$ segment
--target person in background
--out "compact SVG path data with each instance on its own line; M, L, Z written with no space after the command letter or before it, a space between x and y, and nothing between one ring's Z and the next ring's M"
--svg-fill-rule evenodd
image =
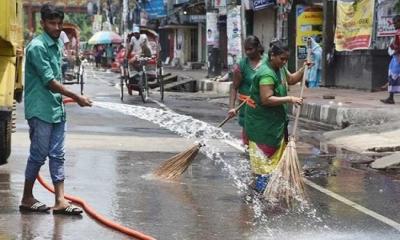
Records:
M95 52L94 54L95 56L95 60L96 66L98 69L101 65L101 61L103 53L103 49L101 45L95 45L95 49L94 47Z
M63 49L62 64L62 77L64 81L65 79L65 74L68 68L69 62L68 64L69 51L68 53L69 45L70 41L67 35L64 31L61 31L60 36L60 38L64 45Z
M55 191L55 203L53 207L53 214L78 215L82 213L81 209L70 204L64 197L64 185L65 175L64 171L65 153L64 147L66 127L66 119L65 108L63 104L62 95L69 97L76 101L81 107L93 105L87 97L76 94L68 90L61 83L61 63L63 43L60 37L64 17L64 13L60 10L49 4L44 4L41 9L41 25L44 32L32 40L27 47L26 51L25 70L25 87L24 92L25 118L28 120L30 140L30 150L25 171L25 180L23 194L20 207L20 211L29 212L47 212L51 209L35 198L33 194L33 187L41 167L48 157L51 178Z
M393 18L393 22L394 26L397 31L395 36L390 45L388 49L388 52L391 57L391 61L389 65L388 74L388 88L389 96L387 99L383 99L380 101L386 104L393 104L395 103L394 98L394 94L400 92L400 15L398 15Z
M250 91L250 87L253 81L254 77L259 70L261 66L266 64L267 58L264 54L264 49L259 39L255 36L250 36L245 39L244 46L246 56L244 58L240 59L238 63L233 66L233 80L230 91L229 108L228 114L232 117L236 115L235 105L238 94L239 94L239 101L241 102L246 100L249 95ZM245 115L244 106L239 111L239 124L242 128L244 127ZM243 144L248 145L248 140L244 130L242 130L242 138Z
M287 104L295 104L299 105L303 103L303 99L301 98L287 95L288 85L292 85L302 81L305 65L298 71L292 74L287 70L286 66L289 56L288 47L284 45L279 41L275 41L270 44L267 63L262 65L258 71L254 74L253 79L249 93L251 99L246 102L244 128L249 139L249 153L252 172L255 176L255 192L262 193L265 189L271 174L279 162L288 140L287 127L288 123L287 108Z
M106 54L107 62L107 66L111 66L113 57L115 56L113 54L114 50L112 44L108 44L106 47Z
M132 62L137 61L135 60L143 55L146 57L151 57L151 48L147 37L146 34L140 34L140 27L135 25L134 27L133 25L133 35L130 40L130 48L129 53L133 55L134 56L130 61Z
M308 73L308 77L307 79L309 88L318 88L320 84L321 79L322 61L321 63L322 57L322 49L318 43L312 37L308 37L308 45L311 46L311 56L313 64L313 66L309 69Z

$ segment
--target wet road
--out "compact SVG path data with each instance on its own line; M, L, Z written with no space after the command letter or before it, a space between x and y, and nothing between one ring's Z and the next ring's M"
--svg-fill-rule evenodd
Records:
M83 198L102 214L115 221L161 239L333 239L400 239L400 228L395 228L400 219L399 207L400 184L396 177L383 175L347 161L361 157L330 148L317 140L323 128L303 123L301 132L302 140L298 147L302 163L307 167L310 181L331 192L323 192L307 185L310 207L294 211L268 211L261 201L245 202L249 178L246 156L236 148L220 140L206 140L206 144L188 172L177 182L163 182L149 178L148 174L167 158L189 147L195 140L186 137L210 136L214 128L224 117L226 106L218 103L218 96L187 93L168 93L165 105L176 113L166 113L155 103L142 104L138 96L127 97L126 105L120 106L118 91L113 85L117 81L112 74L89 71L86 93L96 101L103 103L90 109L83 109L73 105L68 106L68 128L66 166L67 177L66 192ZM124 235L109 230L85 215L81 218L19 213L18 207L22 192L24 167L28 152L27 124L23 121L23 111L21 104L18 108L17 132L13 137L13 151L8 165L0 167L0 239L129 239ZM241 132L233 121L223 127L230 135L219 132L214 135L234 144ZM47 204L52 205L53 196L37 184L35 191L36 197ZM47 164L40 172L49 180ZM333 192L344 198L339 201L329 196ZM179 115L192 115L195 119L186 118ZM152 98L157 99L157 93L153 93Z

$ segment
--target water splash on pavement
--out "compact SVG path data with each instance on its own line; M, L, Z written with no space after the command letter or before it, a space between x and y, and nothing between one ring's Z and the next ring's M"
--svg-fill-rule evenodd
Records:
M221 141L230 142L236 145L241 145L240 141L224 131L220 128L216 127L192 117L176 113L170 110L164 110L156 108L106 102L95 102L94 105L100 107L115 111L154 123L161 127L169 130L183 137L191 139L205 145L199 150L205 155L217 164L222 167L222 170L228 173L239 193L243 194L247 193L252 177L250 173L249 163L246 158L237 156L228 159L224 158L224 154L218 146L214 146L211 142L212 139L220 139ZM267 224L273 221L279 221L289 214L293 215L293 212L283 211L276 215L272 216L265 214L265 203L261 200L253 197L251 206L254 211L256 220L254 224L260 227L263 236L267 235L272 236L273 232ZM301 204L294 214L305 214L308 218L313 220L305 223L296 223L317 230L316 223L321 223L322 219L317 217L316 210L305 204ZM322 226L321 231L326 230L326 226ZM151 179L148 175L145 179Z

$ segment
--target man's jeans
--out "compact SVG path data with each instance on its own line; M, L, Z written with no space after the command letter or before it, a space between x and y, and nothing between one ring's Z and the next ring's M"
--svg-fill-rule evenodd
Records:
M31 182L35 181L41 167L45 162L47 156L49 159L49 164L50 172L53 183L56 183L64 181L64 160L65 153L64 149L65 131L66 122L54 123L48 123L35 117L28 120L29 129L31 143L30 148L30 152L25 173L25 179Z

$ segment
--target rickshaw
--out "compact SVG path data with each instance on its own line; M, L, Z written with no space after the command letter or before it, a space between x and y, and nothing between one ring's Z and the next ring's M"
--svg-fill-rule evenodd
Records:
M119 55L124 57L120 59L121 65L120 96L122 102L124 99L124 89L126 85L128 95L133 95L133 91L137 91L144 103L146 103L149 97L151 89L159 87L160 97L162 102L164 98L163 72L162 63L159 55L160 51L159 38L157 33L153 30L141 27L140 34L146 34L151 49L144 50L142 54L133 65L129 60L133 57L130 54L127 59L125 56L126 49L120 50L125 52ZM130 41L130 37L134 37L132 35L128 35L128 44ZM127 48L129 50L129 43Z
M79 40L80 35L80 31L79 27L74 24L70 23L64 23L62 31L65 32L69 39L69 43L64 46L64 53L62 66L63 70L63 84L80 84L80 92L82 96L83 94L85 80L84 82L84 76L85 72L82 60L80 54Z

